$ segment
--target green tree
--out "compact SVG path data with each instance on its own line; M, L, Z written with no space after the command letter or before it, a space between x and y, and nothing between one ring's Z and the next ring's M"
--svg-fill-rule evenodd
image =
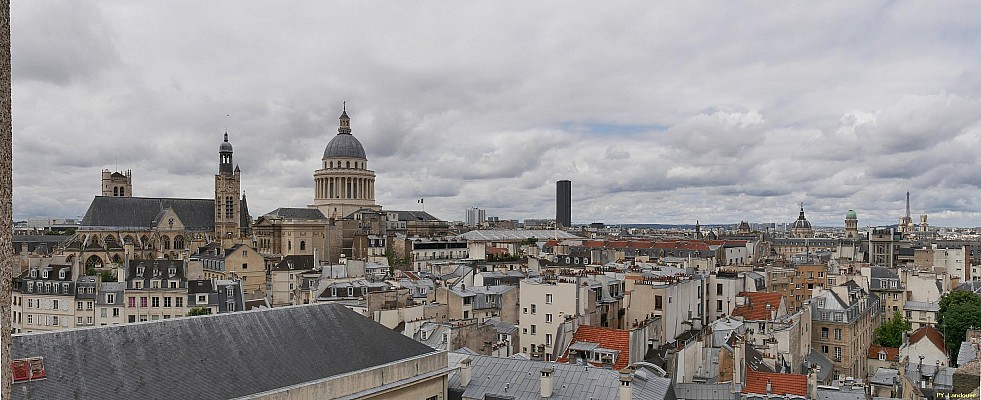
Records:
M188 316L198 316L211 314L211 309L209 308L199 307L195 307L190 309L187 315Z
M99 277L101 282L115 282L117 279L117 275L114 273L108 270L104 270L99 273Z
M897 310L891 320L881 325L876 329L874 343L881 346L897 348L902 345L902 341L903 333L909 331L912 327L910 321L903 317Z
M945 294L940 301L940 310L938 314L938 329L944 332L948 353L953 356L957 354L961 343L965 338L966 330L972 327L981 327L981 296L969 291L956 291Z

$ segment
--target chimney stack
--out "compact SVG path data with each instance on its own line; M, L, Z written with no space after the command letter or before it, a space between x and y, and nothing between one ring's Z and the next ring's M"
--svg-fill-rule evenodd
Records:
M811 365L808 372L807 379L807 387L809 398L813 399L817 399L817 385L818 387L817 378L818 374L820 370L820 366L815 365Z
M551 376L554 370L551 366L541 369L541 376L540 393L542 398L548 398L552 396L553 390L553 382Z
M620 384L619 389L619 400L632 400L632 388L631 386L633 378L630 368L620 371L619 380Z
M772 394L772 386L771 381L768 377L766 385L766 393L768 396Z
M461 386L466 387L470 383L471 379L471 365L472 359L468 358L460 361L461 368Z
M737 385L743 384L743 369L745 364L744 357L743 338L738 338L734 341L733 348L733 383Z

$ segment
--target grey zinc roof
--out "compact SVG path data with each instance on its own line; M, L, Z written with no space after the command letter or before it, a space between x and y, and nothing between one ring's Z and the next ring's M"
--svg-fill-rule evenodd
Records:
M816 389L816 395L815 400L865 400L866 398L864 391L860 389L854 389L845 387L825 388L820 387Z
M968 291L972 292L976 294L981 294L981 281L968 281L970 282L965 282L959 285L952 290L956 291Z
M961 343L956 360L958 366L962 366L973 360L977 357L977 350L973 347L972 343L966 341Z
M888 386L892 386L894 383L894 378L898 379L899 375L899 371L895 369L886 368L880 367L875 372L870 381L872 384Z
M266 216L275 217L286 219L324 220L326 218L320 210L315 208L279 208L266 214Z
M920 311L939 312L940 308L939 303L933 302L907 301L904 305L904 310Z
M714 400L732 400L739 399L739 393L732 393L732 388L730 383L713 384L699 383L675 383L675 390L678 398L683 399Z
M511 240L522 240L531 238L544 239L571 239L580 237L567 232L558 230L473 230L458 236L467 240L480 241Z
M359 140L349 133L338 133L328 144L325 149L323 158L353 158L366 159L366 155L363 147Z
M395 332L340 305L325 303L130 324L42 333L12 335L12 358L43 357L48 379L15 384L14 399L60 399L69 398L132 399L143 398L166 399L234 398L356 371L433 352L431 348ZM99 366L95 368L82 368L78 366Z
M148 227L156 225L156 219L163 210L169 208L174 211L188 230L203 230L210 231L214 229L214 200L210 199L153 198L131 197L109 197L97 196L93 200L81 222L82 227Z
M817 378L821 382L826 382L831 375L833 368L833 362L821 353L812 348L809 353L805 357L805 365L802 367L807 368L811 365L815 365L820 367Z
M390 214L395 214L399 221L440 221L439 219L425 211L386 211Z
M548 367L553 368L553 394L548 398L553 400L570 399L617 399L619 394L619 372L611 370L577 365L484 356L451 352L449 356L449 368L458 368L450 372L447 386L451 389L464 389L463 397L480 399L510 396L515 399L529 399L540 400L541 369ZM644 367L636 372L631 385L634 399L652 400L677 399L670 379L656 376ZM467 358L471 359L471 381L466 387L462 387L459 366L461 361Z

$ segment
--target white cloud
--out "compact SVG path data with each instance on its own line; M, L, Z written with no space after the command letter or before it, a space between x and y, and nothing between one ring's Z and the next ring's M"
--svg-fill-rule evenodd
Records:
M228 128L253 215L284 206L304 206L312 201L312 177L326 144L336 132L341 101L348 101L353 127L377 173L377 198L388 208L415 208L424 197L427 210L445 219L460 219L465 208L479 206L503 218L553 217L555 180L573 180L574 222L687 222L788 221L796 218L796 203L804 202L812 222L840 225L846 209L856 209L863 225L894 223L902 210L903 192L912 191L914 213L929 213L933 224L981 225L977 155L981 149L980 66L978 4L968 3L948 10L926 3L896 2L750 6L735 3L622 6L584 2L561 7L513 2L483 4L259 1L141 3L33 1L13 5L15 217L81 215L96 192L101 168L133 169L137 195L210 198L220 135Z

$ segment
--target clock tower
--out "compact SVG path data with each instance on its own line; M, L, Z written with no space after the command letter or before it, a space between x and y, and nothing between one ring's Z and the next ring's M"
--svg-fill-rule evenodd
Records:
M228 140L227 131L224 135L224 142L220 145L219 154L219 172L215 176L215 240L221 242L223 247L232 245L239 237L242 228L241 223L241 204L240 195L241 191L240 178L241 171L237 165L233 167L233 149Z

